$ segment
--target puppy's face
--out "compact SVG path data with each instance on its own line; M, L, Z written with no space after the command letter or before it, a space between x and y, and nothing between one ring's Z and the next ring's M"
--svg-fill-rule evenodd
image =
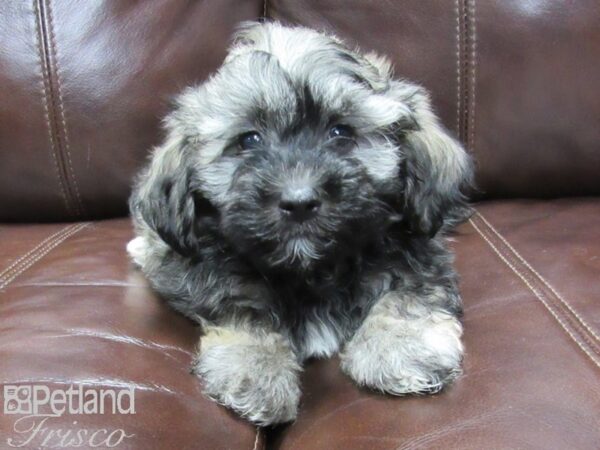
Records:
M214 174L219 178L231 173L229 186L220 203L223 232L239 250L272 266L283 265L308 268L315 262L366 243L370 233L378 234L394 214L383 197L398 190L398 172L399 155L395 146L375 134L364 131L366 121L355 116L351 108L359 106L351 99L346 98L346 110L332 108L303 80L297 80L297 84L289 84L289 99L293 101L289 108L270 111L247 111L252 130L241 133L208 171L200 171L206 184ZM282 72L274 83L287 81ZM370 157L369 153L378 153L377 158Z
M290 29L274 24L252 26L243 31L219 72L202 86L187 90L179 99L179 107L168 120L172 141L176 142L176 165L185 166L189 182L181 189L194 192L196 210L199 204L210 204L194 215L212 215L225 239L241 253L268 267L283 266L307 269L320 261L365 244L371 236L380 236L391 223L408 220L419 228L438 228L441 212L425 204L445 201L464 177L465 165L463 150L440 131L428 108L427 97L418 86L391 80L388 62L380 58L353 53L334 38L307 29ZM429 197L414 205L420 192L417 185L428 182ZM420 131L430 142L414 141ZM440 170L455 172L437 174L436 164L446 165Z

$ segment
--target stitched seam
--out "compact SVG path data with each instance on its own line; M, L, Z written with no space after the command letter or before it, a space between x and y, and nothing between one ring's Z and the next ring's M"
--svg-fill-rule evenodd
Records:
M469 118L469 75L468 30L468 13L467 4L468 0L462 0L461 5L462 30L461 33L461 84L462 108L461 115L461 128L460 132L461 139L468 150L468 142L467 142Z
M471 218L469 221L474 228L506 265L518 276L542 303L555 319L573 340L588 356L599 368L600 366L600 362L596 360L594 356L589 351L574 335L569 329L563 321L544 299L525 277L515 268L490 240L479 228Z
M476 96L476 76L477 54L476 37L475 0L456 0L455 4L456 20L456 34L457 46L456 50L457 72L457 91L456 128L458 137L470 152L474 151L475 141L475 118Z
M48 41L48 32L47 11L45 5L44 0L38 0L38 9L40 13L40 22L42 33L42 39L44 59L45 62L44 71L46 77L48 90L47 91L48 106L51 113L50 117L51 119L52 135L54 139L54 144L56 159L60 173L61 180L63 184L69 205L69 214L72 216L78 213L73 201L73 197L68 180L68 175L66 171L59 126L57 114L56 100L56 96L53 78L53 68L52 70L53 60L51 50Z
M470 110L468 128L468 135L466 138L469 150L473 153L475 145L475 118L476 96L476 76L477 54L476 20L476 0L471 0L468 3L468 12L470 12L470 21L469 25L470 35L470 61L471 78L470 87Z
M46 255L53 249L55 248L67 239L89 225L91 223L83 223L77 225L56 239L46 245L37 252L33 254L20 266L19 270L14 271L12 275L4 279L0 284L0 290L5 288L16 278L23 273Z
M22 260L26 258L36 251L42 246L68 230L74 226L70 225L64 227L57 232L47 237L39 243L33 248L24 254L22 255L6 268L0 272L0 282L5 276L5 275L13 271L14 268L20 264L21 264Z
M544 291L543 287L531 272L522 269L520 272L522 276L527 278L529 282L536 290L538 296L543 296L549 304L553 307L557 314L560 314L562 317L571 328L590 348L593 352L600 356L600 349L595 342L591 340L579 324L556 302L551 295ZM503 254L508 260L509 258L515 267L519 267L519 261L507 251ZM507 250L497 240L496 242L498 247ZM487 235L491 238L494 236Z
M66 193L65 184L60 169L57 155L53 130L50 119L49 96L49 82L46 71L47 64L43 41L44 41L41 23L43 19L39 7L38 0L33 0L34 13L36 17L35 21L35 25L37 37L37 43L39 56L40 70L42 77L42 93L43 101L42 101L48 133L50 145L50 151L58 180L60 193L65 205L68 214L72 215L72 209Z
M71 177L67 177L67 184L71 179L75 193L77 213L80 217L83 213L84 209L73 167L71 156L66 122L64 108L64 103L61 88L59 60L56 41L52 8L52 0L47 0L48 25L50 38L51 54L53 58L56 83L56 89L58 104L58 110L60 117L64 138L64 152L67 158L67 167Z
M556 291L554 287L549 284L522 256L493 226L481 213L477 212L476 215L478 215L482 220L494 233L514 254L520 261L527 268L549 289L576 318L580 323L580 325L588 331L596 340L600 341L600 338L584 320L573 308L567 300L563 298L563 296Z
M590 348L595 353L600 356L600 348L595 341L591 339L579 323L553 298L551 294L549 296L548 292L544 292L544 287L535 276L531 271L522 270L521 274L527 277L531 285L536 284L536 290L538 294L543 296L548 301L558 314L560 314L563 318L580 337ZM515 255L507 251L504 255L511 260L515 266L519 266L519 260L515 258ZM502 244L497 241L496 240L498 247L502 247ZM479 213L480 218L483 216ZM491 239L494 236L490 236Z
M6 280L11 278L30 262L32 258L34 258L49 245L50 245L65 234L67 231L66 229L65 232L56 237L45 244L37 247L28 255L21 260L12 268L0 277L0 285Z
M462 92L461 87L462 82L461 73L462 75L461 69L462 65L461 56L462 55L461 48L461 19L460 0L455 0L456 28L456 94L456 101L457 105L456 110L456 133L458 138L460 139L461 113L461 97Z
M544 299L525 277L508 260L475 223L472 218L468 220L475 230L492 249L503 262L519 277L540 301L549 312L570 337L591 360L596 366L600 368L600 362L594 356L585 346L582 342L580 342L568 327L558 315Z
M31 252L31 254L24 258L8 273L3 275L0 279L0 288L7 284L25 269L31 265L32 261L35 262L36 258L62 238L70 233L74 229L82 225L80 224L76 224L68 227L57 236L47 242L43 245L40 245Z

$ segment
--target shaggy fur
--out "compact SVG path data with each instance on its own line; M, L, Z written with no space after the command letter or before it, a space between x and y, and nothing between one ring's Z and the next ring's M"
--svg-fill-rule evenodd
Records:
M260 425L294 420L300 396L298 378L301 362L310 357L329 357L340 350L343 370L359 384L396 395L437 391L459 374L462 351L460 316L461 306L451 255L445 247L444 232L466 216L469 210L461 189L470 182L470 161L461 146L447 134L431 110L429 97L422 87L393 78L387 59L349 49L337 38L307 29L270 24L247 24L240 30L223 66L205 83L184 91L166 122L168 135L140 176L130 202L137 236L127 248L152 284L174 308L202 325L205 333L194 369L201 377L208 395Z

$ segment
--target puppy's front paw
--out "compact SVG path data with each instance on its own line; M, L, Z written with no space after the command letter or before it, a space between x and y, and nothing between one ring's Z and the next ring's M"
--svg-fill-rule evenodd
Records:
M129 255L135 264L140 267L144 266L149 250L148 251L149 246L147 241L143 236L138 236L128 242L126 248Z
M407 320L381 315L370 317L366 320L346 347L341 357L343 370L360 385L395 395L402 395L414 393L436 393L461 374L460 365L462 359L463 347L460 339L462 328L458 320L451 315L440 313L433 313L425 318Z
M291 421L296 418L300 395L299 382L298 378L300 367L291 349L281 336L273 333L258 337L245 332L239 332L221 328L214 328L201 339L201 351L194 365L194 370L203 380L205 393L218 402L232 409L242 416L255 423L262 426Z

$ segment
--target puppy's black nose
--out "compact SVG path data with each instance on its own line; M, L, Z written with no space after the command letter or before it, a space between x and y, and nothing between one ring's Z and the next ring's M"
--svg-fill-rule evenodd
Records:
M279 206L280 210L291 219L301 222L310 219L316 215L321 205L321 202L316 192L309 187L293 187L285 190L282 194Z

